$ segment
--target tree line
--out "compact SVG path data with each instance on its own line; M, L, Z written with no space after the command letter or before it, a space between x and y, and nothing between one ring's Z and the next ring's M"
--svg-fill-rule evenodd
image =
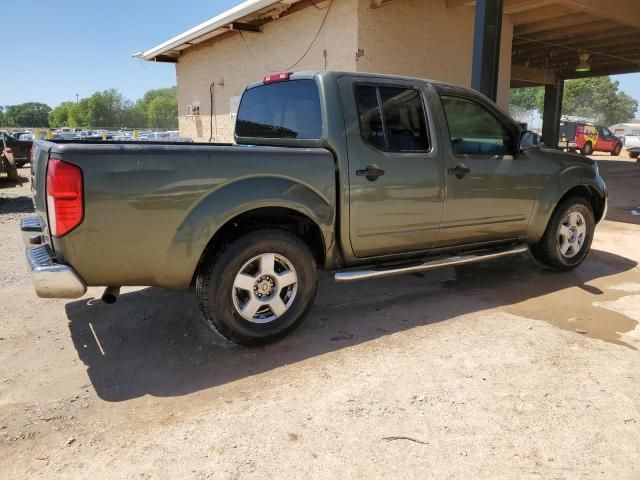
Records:
M41 128L46 127L56 128L65 127L119 128L123 127L136 128L151 128L174 129L178 127L178 108L176 87L148 90L143 97L134 102L127 99L115 89L109 89L95 93L76 102L71 101L62 103L53 109L44 103L28 102L18 105L0 107L0 126Z
M632 120L638 108L638 102L624 92L619 90L619 82L613 81L608 76L565 81L563 99L562 114L596 119L598 123L607 126ZM544 87L511 88L510 97L510 109L512 114L516 116L520 113L529 112L536 110L542 114L544 109Z

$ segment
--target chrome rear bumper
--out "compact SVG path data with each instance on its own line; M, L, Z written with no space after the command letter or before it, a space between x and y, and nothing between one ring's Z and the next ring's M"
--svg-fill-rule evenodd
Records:
M20 226L26 250L27 261L35 291L40 298L78 298L86 292L86 284L70 266L58 263L49 244L42 243L43 229L38 217L27 217L22 219Z

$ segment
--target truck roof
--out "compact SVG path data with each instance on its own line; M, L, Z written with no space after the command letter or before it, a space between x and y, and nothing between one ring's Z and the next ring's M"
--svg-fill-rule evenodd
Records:
M468 88L442 81L415 77L375 73L355 72L343 71L321 70L305 70L307 71L291 72L290 79L294 80L307 79L313 79L317 77L334 77L349 76L368 77L374 79L392 79L417 82L421 82L438 85L469 90ZM264 85L264 79L249 84L246 88L249 89Z

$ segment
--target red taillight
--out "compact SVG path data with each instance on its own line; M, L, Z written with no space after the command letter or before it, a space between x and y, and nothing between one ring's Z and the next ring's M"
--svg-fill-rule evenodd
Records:
M266 84L289 80L293 72L285 72L281 73L278 73L265 76L262 83Z
M5 153L10 154L12 154L12 148L7 147L7 148L4 149Z
M56 158L49 157L47 176L47 206L50 230L52 235L60 237L68 233L82 222L83 216L83 187L82 172L80 168Z
M33 157L35 149L35 145L33 143L31 147L30 146L29 157L31 159L33 159Z

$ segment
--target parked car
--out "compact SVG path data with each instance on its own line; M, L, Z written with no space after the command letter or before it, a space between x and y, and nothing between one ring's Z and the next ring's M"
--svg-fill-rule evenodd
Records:
M579 151L585 155L590 155L597 151L610 153L613 156L618 156L623 148L623 141L612 133L609 129L603 126L590 123L567 121L562 121L560 125L560 133L559 148L564 148L570 151Z
M57 140L72 140L77 139L77 132L67 127L63 127L53 132L53 138Z
M30 161L30 151L34 141L28 140L18 140L12 135L5 131L0 131L0 135L2 138L3 148L10 148L14 159L14 162L18 168L21 168Z
M185 290L194 284L205 325L239 344L261 344L277 340L295 329L310 311L316 292L317 268L334 271L336 281L349 282L482 261L530 251L538 264L558 272L573 269L588 255L596 224L606 215L607 191L595 161L582 156L530 145L531 136L490 100L473 90L430 81L391 76L323 71L273 75L249 86L242 96L235 128L236 145L121 142L86 144L37 141L33 167L36 216L24 219L22 225L35 291L42 297L78 298L89 286L108 286L102 300L114 302L122 285L148 285Z
M5 135L0 133L1 138L0 149L0 173L5 174L10 181L17 181L19 177L18 176L18 169L13 153L12 149L7 143Z
M631 149L637 148L640 147L640 134L631 134L625 136L625 146L631 155ZM631 157L634 158L636 157Z

